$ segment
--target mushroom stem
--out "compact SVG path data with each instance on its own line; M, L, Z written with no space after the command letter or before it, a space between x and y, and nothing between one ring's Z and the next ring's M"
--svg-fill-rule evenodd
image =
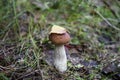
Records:
M54 56L54 65L58 71L63 72L67 70L67 59L64 45L56 45Z

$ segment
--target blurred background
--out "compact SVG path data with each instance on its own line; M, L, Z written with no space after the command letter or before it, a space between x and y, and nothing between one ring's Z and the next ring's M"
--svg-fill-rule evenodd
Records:
M120 78L120 0L0 0L0 80L119 80ZM53 66L52 55L53 55L55 46L50 42L48 37L50 29L54 25L58 25L66 28L69 32L71 36L71 41L69 44L65 45L67 53L68 61L68 70L64 74L60 74Z

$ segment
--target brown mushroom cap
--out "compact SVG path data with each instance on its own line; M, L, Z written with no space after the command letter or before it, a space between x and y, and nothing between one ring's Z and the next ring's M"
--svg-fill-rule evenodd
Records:
M51 33L49 36L49 38L53 44L58 45L63 45L69 42L70 40L70 35L66 32L67 33L59 34L55 33Z
M50 33L49 38L53 44L58 45L63 45L69 42L70 40L70 35L68 34L66 29L62 27L57 25L53 25L53 27L51 29Z

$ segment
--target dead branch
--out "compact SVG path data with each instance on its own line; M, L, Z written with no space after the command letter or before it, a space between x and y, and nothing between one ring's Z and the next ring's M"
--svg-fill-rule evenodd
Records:
M118 31L120 31L120 29L110 23L99 11L95 10L95 11L106 23L111 27Z

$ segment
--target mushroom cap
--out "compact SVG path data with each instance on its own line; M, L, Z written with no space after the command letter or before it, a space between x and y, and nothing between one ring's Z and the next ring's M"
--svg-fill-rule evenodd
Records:
M67 32L65 28L58 26L54 25L56 26L53 26L50 33L49 38L52 43L56 45L63 45L69 42L70 40L70 36Z
M52 33L61 34L66 33L66 29L62 27L57 25L53 25L52 30L51 28L50 35Z
M53 33L51 34L50 34L49 38L53 44L58 45L60 45L68 43L70 41L70 37L68 33L59 34Z

